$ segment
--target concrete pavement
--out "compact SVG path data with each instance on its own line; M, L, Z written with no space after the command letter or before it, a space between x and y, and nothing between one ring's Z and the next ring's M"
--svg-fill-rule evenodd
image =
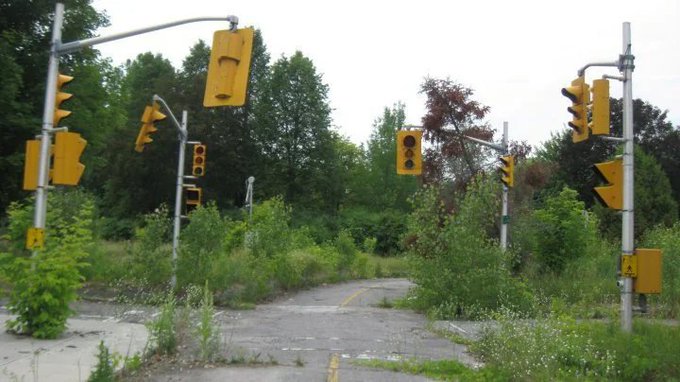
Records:
M147 330L143 324L122 322L112 317L69 318L67 331L55 340L39 340L29 337L10 334L4 331L5 322L11 318L5 310L0 309L0 370L0 381L38 381L63 382L86 381L97 362L98 345L102 339L111 352L131 356L138 352L143 353L148 337Z

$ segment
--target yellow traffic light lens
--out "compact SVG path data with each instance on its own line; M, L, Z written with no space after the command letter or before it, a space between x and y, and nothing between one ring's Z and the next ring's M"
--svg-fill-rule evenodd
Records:
M413 150L409 149L407 151L406 149L404 156L405 154L405 157L410 159L411 158L415 155L414 154Z
M404 146L408 148L412 148L415 146L416 142L416 140L414 136L412 135L406 135L408 136L404 137L403 142Z

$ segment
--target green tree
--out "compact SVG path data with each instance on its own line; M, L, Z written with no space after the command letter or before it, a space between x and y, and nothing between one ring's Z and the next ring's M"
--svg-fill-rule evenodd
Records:
M261 98L256 106L256 115L258 127L256 139L263 158L259 172L262 186L272 195L282 194L288 202L303 202L308 206L330 209L334 208L335 200L329 202L324 198L329 184L328 178L334 176L326 167L329 161L335 157L332 133L330 129L330 107L328 101L328 86L323 83L321 75L317 73L312 61L299 51L289 58L282 57L272 67L271 72L260 94Z
M595 238L594 234L597 226L595 219L586 212L584 203L578 200L576 191L565 187L559 194L546 200L545 207L534 212L534 216L536 220L536 248L535 252L540 266L544 269L558 273L562 271L567 263L574 260L587 253L587 248Z
M127 113L127 120L109 137L105 171L107 176L102 203L103 209L110 216L117 218L131 217L152 211L163 202L173 206L176 175L176 160L177 136L175 126L167 119L155 124L159 131L153 135L153 143L146 145L143 153L134 152L134 143L140 128L140 118L145 106L150 105L152 95L157 94L166 99L166 94L174 93L175 71L169 61L160 55L144 53L126 64L126 73L121 87L122 95L122 102Z
M409 206L407 200L416 190L418 186L417 178L410 176L401 176L396 174L396 133L404 124L405 118L404 105L399 103L390 108L385 108L382 117L377 119L374 123L372 132L367 145L368 174L366 178L360 181L367 185L366 198L363 204L368 208L375 210L393 209L408 210Z
M21 191L25 141L32 138L40 131L44 100L48 56L52 32L52 16L54 9L54 1L41 0L37 1L0 1L0 74L3 79L3 85L0 91L0 171L3 180L0 184L0 214L11 202L26 195ZM65 0L65 21L62 31L62 41L70 41L92 37L97 29L108 24L107 16L96 11L91 5L91 0ZM60 68L63 72L72 73L78 68L86 66L97 66L102 63L98 58L98 51L91 49L85 49L81 52L61 56ZM82 80L83 85L92 89L101 88L101 83ZM75 126L77 118L73 117L68 126Z
M261 160L261 154L255 140L255 132L258 128L257 121L254 117L253 111L260 99L263 85L269 70L269 56L260 31L256 30L254 38L250 75L245 106L239 107L203 108L203 100L210 49L202 40L193 46L179 73L178 86L182 91L174 96L178 110L181 107L189 112L189 132L191 140L197 140L207 144L207 156L206 175L202 182L205 200L214 200L223 208L242 205L245 195L245 181L250 175L255 176L259 184L258 164ZM256 187L256 191L260 193L260 187Z

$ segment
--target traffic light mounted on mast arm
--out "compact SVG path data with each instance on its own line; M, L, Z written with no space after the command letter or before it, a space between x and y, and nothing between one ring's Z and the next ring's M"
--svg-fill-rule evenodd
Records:
M234 31L228 30L215 31L214 35L205 89L204 102L204 107L229 106L242 106L245 102L253 44L254 34L253 28L246 28Z
M598 79L593 81L593 85L591 89L592 93L591 118L592 120L589 126L593 135L610 135L610 114L609 91L609 81L606 79Z
M610 185L593 188L596 198L610 209L621 210L623 207L623 164L622 158L617 158L612 161L595 164L593 168L598 175L606 181Z
M197 177L206 175L205 174L206 147L206 146L202 144L195 144L193 151L193 157L192 174Z
M71 115L71 111L64 110L60 109L61 103L72 98L73 95L69 93L65 93L61 91L62 86L68 83L73 80L73 77L61 74L58 74L57 79L56 93L55 100L55 108L53 120L53 127L57 127L61 119L67 117Z
M572 139L574 143L580 142L588 139L589 134L588 125L587 107L590 100L590 96L589 85L585 83L585 79L583 75L572 81L571 86L562 89L561 93L572 101L572 106L567 109L573 116L573 119L568 124L574 130L572 134Z
M397 174L404 175L420 175L422 172L422 130L399 130L397 133L397 151L396 166Z
M135 149L138 153L144 151L144 145L153 141L150 136L150 134L154 133L158 130L154 125L155 122L166 118L166 115L162 114L159 110L160 107L158 103L154 102L152 106L146 106L141 120L142 124L140 131L136 140Z
M505 186L510 187L514 187L514 155L506 155L508 156L503 156L498 159L502 162L502 166L499 169L501 173L501 180Z

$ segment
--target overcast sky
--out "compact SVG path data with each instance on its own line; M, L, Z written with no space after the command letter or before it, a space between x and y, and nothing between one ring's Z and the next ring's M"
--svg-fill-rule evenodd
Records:
M631 22L633 53L636 57L633 78L633 95L669 112L669 117L675 126L680 124L680 1L524 1L481 0L459 1L404 1L346 0L340 1L188 0L94 0L93 6L109 14L111 26L100 31L102 36L191 17L237 15L241 26L251 26L260 29L273 62L282 55L289 56L298 50L311 59L329 87L333 121L339 132L357 143L366 142L376 118L382 116L383 108L402 101L406 107L407 124L420 124L424 111L424 97L418 93L424 77L450 78L474 90L476 100L492 109L486 120L500 132L504 121L509 121L509 139L526 141L536 146L563 128L570 117L566 109L571 102L560 94L560 89L571 82L579 68L590 62L616 61L622 49L622 22ZM144 52L162 53L178 69L191 48L200 38L210 45L214 30L227 29L221 22L200 22L95 46L118 65ZM616 68L588 69L586 80L590 82L604 73L619 74ZM611 96L618 98L622 93L620 82L611 81Z

